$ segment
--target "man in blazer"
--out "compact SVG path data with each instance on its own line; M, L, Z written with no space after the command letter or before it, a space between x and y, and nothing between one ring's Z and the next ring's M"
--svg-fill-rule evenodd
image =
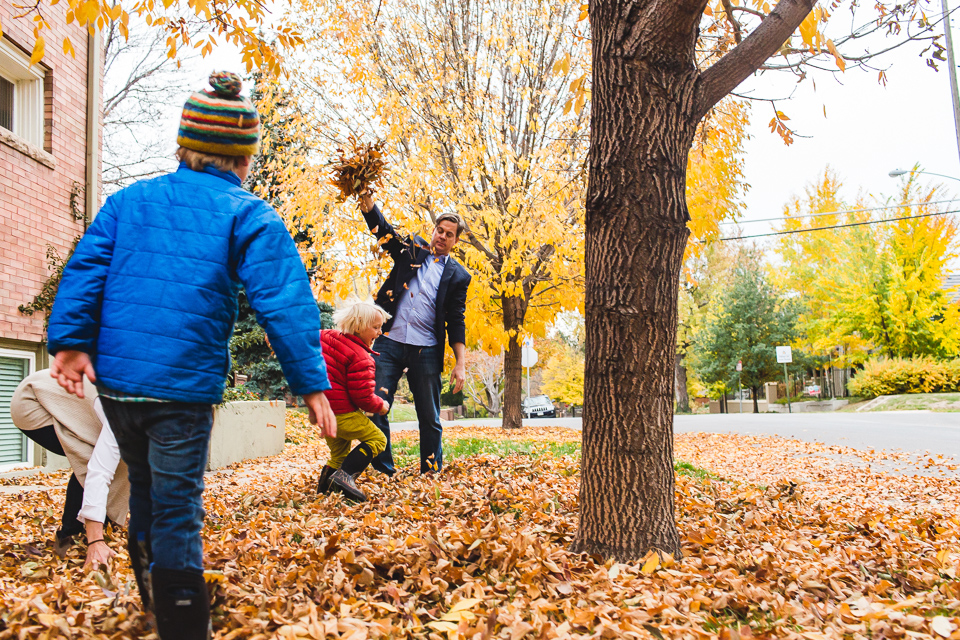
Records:
M442 468L441 426L439 417L445 336L457 360L451 376L455 394L462 389L465 379L465 307L471 276L450 254L466 226L458 214L448 213L439 216L429 244L418 236L403 239L384 218L369 192L360 198L360 207L368 226L394 261L393 269L377 294L376 303L393 316L382 326L383 334L374 342L377 393L392 405L398 382L405 371L414 400L419 423L420 437L421 472L438 471ZM373 420L387 437L387 447L373 462L374 468L391 476L394 472L388 416L372 416Z

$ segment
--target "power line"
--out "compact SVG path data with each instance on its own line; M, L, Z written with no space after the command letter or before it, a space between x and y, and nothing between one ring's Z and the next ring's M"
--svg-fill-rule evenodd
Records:
M960 201L960 199L949 199L944 200L916 203L911 203L885 206L828 212L805 214L799 214L794 216L747 220L724 222L718 223L721 225L735 225L765 222L777 222L800 218L810 218L851 213L867 212L911 207L935 205L955 202Z
M889 219L851 223L821 227L792 230L744 236L739 236L720 238L719 241L727 241L776 236L835 229L891 222L922 218L942 215L956 213L960 212L960 210L954 210L952 211L946 211Z

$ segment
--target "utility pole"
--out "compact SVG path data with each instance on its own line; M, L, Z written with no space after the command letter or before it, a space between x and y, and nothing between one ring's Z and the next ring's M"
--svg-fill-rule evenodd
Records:
M948 7L947 0L941 0L944 18L943 20L950 80L953 110L955 123L955 132L957 140L958 152L958 157L960 157L960 94L958 94L957 70L952 39L952 30L950 13Z

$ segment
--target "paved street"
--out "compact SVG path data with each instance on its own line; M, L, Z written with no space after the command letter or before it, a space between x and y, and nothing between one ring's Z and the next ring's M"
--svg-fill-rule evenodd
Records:
M848 446L861 449L899 449L905 451L929 451L960 458L960 413L939 413L919 411L894 412L767 414L731 414L683 415L675 417L675 433L698 432L757 434L776 435L832 445ZM524 426L562 426L579 429L582 423L580 418L524 420ZM498 419L444 422L444 426L496 426L501 423ZM394 430L417 429L415 421L392 424Z
M929 451L960 458L960 413L939 413L919 411L895 412L768 414L720 414L685 416L676 416L675 433L704 431L718 433L767 434L833 445L849 446L860 449L878 449L912 451Z

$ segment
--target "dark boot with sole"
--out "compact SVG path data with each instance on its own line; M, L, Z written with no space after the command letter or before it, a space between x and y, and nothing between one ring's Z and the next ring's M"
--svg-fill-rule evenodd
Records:
M84 525L76 519L83 504L83 488L75 474L71 474L66 489L66 495L60 529L55 533L54 550L56 555L61 560L65 558L69 550L75 543L75 538L85 533Z
M332 467L325 465L322 469L319 477L317 490L319 494L329 494L330 490L330 478L335 471Z
M365 443L361 442L347 455L340 468L334 472L330 478L330 490L342 493L347 499L359 502L367 501L366 495L355 485L355 480L369 465L373 458L372 449Z
M210 616L210 602L207 587L202 572L195 572L152 567L150 571L150 580L152 587L152 595L158 633L161 640L209 640L212 635Z

